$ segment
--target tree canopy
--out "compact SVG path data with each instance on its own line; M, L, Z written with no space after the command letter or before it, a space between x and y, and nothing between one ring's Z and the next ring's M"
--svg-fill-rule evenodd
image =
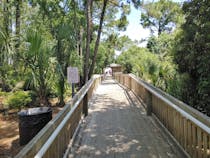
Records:
M209 0L200 1L196 0L187 1L182 4L177 3L171 0L163 0L146 2L138 0L85 0L64 0L32 0L28 1L18 0L2 0L0 4L0 90L5 97L5 93L17 94L18 98L22 96L29 97L22 105L26 105L29 102L40 105L50 105L49 101L52 96L58 98L58 105L63 106L65 103L65 98L69 96L70 87L66 81L67 71L67 66L75 66L79 68L80 76L82 82L77 86L80 87L87 82L94 73L102 73L104 67L114 62L122 64L125 72L131 72L205 113L209 115L210 107L209 91L210 81L209 69L210 61L209 49L210 38L209 33L210 25ZM147 40L147 44L145 48L140 47L138 41L133 41L127 36L121 36L119 31L125 31L129 23L127 16L131 13L131 4L136 8L141 10L141 16L138 15L140 23L144 28L149 28L152 34ZM115 51L120 51L121 55L116 58ZM18 99L11 95L6 103L11 103L10 98Z
M141 18L140 22L144 28L148 28L150 29L152 33L157 32L159 36L163 31L171 32L176 25L177 25L183 20L181 14L181 9L179 4L170 0L160 0L156 2L151 2L144 4L143 3L142 10Z
M111 43L115 40L110 37L117 31L125 30L128 23L127 16L130 12L130 5L133 4L138 8L141 1L137 0L126 1L112 0L100 0L96 1L90 0L86 1L80 0L62 1L64 0L44 0L46 1L36 0L25 1L19 0L3 0L0 4L0 81L0 85L1 91L8 91L12 93L18 85L23 85L19 90L27 91L31 91L34 104L43 105L49 105L49 97L58 97L60 107L65 104L65 100L69 87L66 81L67 69L68 66L75 66L79 68L81 81L80 86L86 82L91 77L93 73L101 73L104 67L114 62L114 54L116 46ZM105 35L101 40L101 34ZM120 14L119 18L116 14Z
M185 85L186 90L183 90L184 101L197 108L208 113L209 115L210 107L210 100L209 98L210 92L208 87L210 86L210 66L209 68L210 62L210 38L209 34L210 24L210 14L209 10L210 6L210 1L206 0L202 1L194 0L189 2L185 2L183 6L183 10L185 14L186 18L186 22L182 26L182 31L178 37L177 48L175 55L176 62L178 63L180 72L188 76L185 82L186 86Z

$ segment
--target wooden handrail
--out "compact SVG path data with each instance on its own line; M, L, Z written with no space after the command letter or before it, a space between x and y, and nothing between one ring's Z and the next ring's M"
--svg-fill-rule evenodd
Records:
M56 117L52 120L33 138L15 157L16 158L25 158L34 157L39 158L43 157L44 158L61 157L64 155L70 141L78 125L81 118L82 118L83 114L87 115L87 111L84 111L85 107L83 106L87 106L87 102L89 97L91 97L93 92L101 81L101 76L99 75L95 75L92 79L88 81L88 83L83 86L80 90L64 108L63 110L58 113Z
M184 150L188 156L199 158L205 158L210 157L210 118L207 116L192 108L175 98L146 82L138 78L132 74L115 74L115 79L132 90L144 103L146 105L147 113L152 115L159 120L164 127L178 144Z
M160 93L160 89L158 92L157 88L156 88L149 84L148 83L146 84L140 80L137 80L136 77L134 79L133 75L128 75L130 76L137 82L143 86L151 93L163 101L168 105L172 107L182 114L185 117L196 124L205 131L209 134L210 134L210 125L209 127L210 122L208 117L206 120L206 117L202 119L207 123L209 124L205 124L204 123L197 119L187 112L185 111L181 108L179 107L181 106L174 103L170 100L164 96ZM200 118L203 116L198 117Z
M157 88L150 84L146 82L132 74L129 74L130 78L131 77L138 82L138 83L143 85L148 91L156 93L162 96L166 99L170 101L178 107L182 109L194 117L198 120L203 123L209 127L210 127L210 117L207 116L195 109L186 104L174 97Z

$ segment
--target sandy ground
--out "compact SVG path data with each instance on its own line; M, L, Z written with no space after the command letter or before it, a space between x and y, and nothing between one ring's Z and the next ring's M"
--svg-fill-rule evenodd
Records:
M20 146L19 143L19 131L18 122L18 118L17 114L9 114L9 116L6 116L6 117L1 114L0 115L0 158L11 158L15 156L24 146ZM62 108L57 107L53 107L53 118Z
M13 116L15 115L7 117L0 116L0 158L8 158L13 156L17 154L22 148L19 144L19 133L18 124L18 120L17 116Z

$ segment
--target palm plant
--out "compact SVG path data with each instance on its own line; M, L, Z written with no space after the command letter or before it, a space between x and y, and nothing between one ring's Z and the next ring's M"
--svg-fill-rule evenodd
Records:
M12 61L14 54L15 37L12 36L8 34L2 29L1 31L0 29L0 81L2 90L6 91L10 90L8 88L8 76L11 71L10 71L12 68L11 63L12 65L13 59Z
M55 67L57 64L55 58L51 57L52 49L52 48L43 38L37 31L31 31L27 33L26 42L26 50L23 56L23 60L24 60L29 70L31 79L29 84L33 90L34 90L37 95L39 99L39 103L42 105L49 105L48 99L47 96L49 92L49 87L52 82L55 75Z

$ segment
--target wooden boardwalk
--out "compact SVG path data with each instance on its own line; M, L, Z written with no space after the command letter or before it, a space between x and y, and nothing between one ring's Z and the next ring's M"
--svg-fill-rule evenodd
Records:
M94 96L92 97L89 109L89 114L82 125L79 132L75 142L73 145L71 153L69 154L69 158L139 158L180 158L184 157L183 153L175 147L172 141L167 137L159 126L155 122L152 118L146 115L146 112L141 104L132 92L127 90L112 80L107 80L102 83L97 90Z

